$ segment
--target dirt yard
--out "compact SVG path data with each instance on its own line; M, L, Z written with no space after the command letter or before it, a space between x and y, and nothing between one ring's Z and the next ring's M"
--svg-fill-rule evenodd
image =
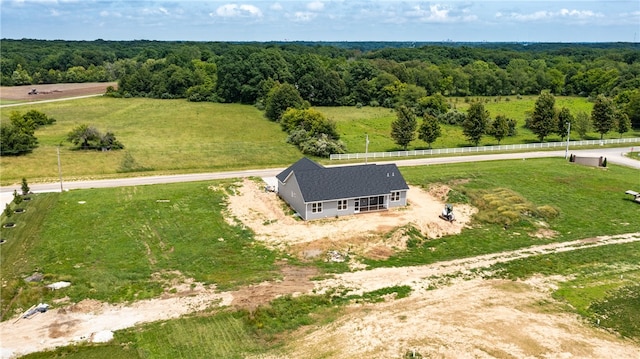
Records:
M453 209L457 220L451 223L438 218L444 207L442 199L450 189L443 185L432 187L428 193L417 187L410 187L408 194L408 206L404 208L396 208L386 211L310 221L299 220L285 213L286 204L273 192L265 192L263 183L245 179L235 195L230 197L229 204L230 214L229 221L239 220L254 231L257 239L272 247L281 249L298 256L302 259L322 255L331 250L377 258L385 258L397 251L405 249L408 237L400 227L411 225L428 238L437 238L447 234L458 234L470 221L475 209L466 205L458 205Z
M280 295L319 292L338 287L358 293L396 285L409 285L413 289L410 297L373 304L354 304L346 307L346 314L330 324L315 328L306 327L290 335L282 354L272 358L352 358L356 357L399 358L414 352L424 357L441 358L640 358L640 346L600 329L565 311L563 305L552 298L551 293L562 278L533 278L523 282L481 279L482 269L496 263L537 255L604 245L640 241L640 232L630 234L535 246L519 250L412 267L357 270L312 282L317 273L314 269L296 267L281 263L282 279L225 292L182 278L165 283L166 293L160 298L141 301L128 305L114 305L88 300L77 303L59 302L57 308L28 319L13 319L0 323L0 357L7 358L83 341L101 342L109 339L113 331L146 322L168 319L214 306L233 306L250 309L266 303ZM261 183L245 180L229 201L228 220L241 222L255 231L258 239L271 246L288 250L304 258L314 255L323 255L328 250L348 250L369 255L389 254L402 249L407 240L400 230L388 238L382 234L410 223L430 238L458 232L469 222L474 208L457 205L454 209L459 220L451 224L437 218L444 204L441 199L447 188L443 186L433 187L427 192L417 188L410 188L408 208L341 218L307 222L297 221L285 213L282 202L272 193L264 192Z
M117 89L117 82L112 82L108 83L74 83L52 84L31 85L19 86L0 86L0 100L21 101L39 101L90 95L99 94L104 94L108 86L112 86ZM32 89L36 89L39 94L28 95Z

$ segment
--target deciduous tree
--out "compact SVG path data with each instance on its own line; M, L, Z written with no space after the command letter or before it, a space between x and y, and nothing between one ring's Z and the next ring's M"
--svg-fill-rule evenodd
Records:
M573 122L574 118L570 111L567 107L562 107L557 114L557 127L556 132L561 138L562 141L567 134L569 128L569 124Z
M416 117L412 110L405 106L399 106L396 110L396 114L397 118L391 123L391 136L397 145L401 146L405 151L408 145L415 137L415 133L417 125Z
M12 123L3 123L0 127L0 155L4 156L7 155L13 156L25 154L30 152L37 147L38 140L34 135L34 130L22 128Z
M529 125L532 132L537 135L540 142L543 142L545 137L556 131L555 100L554 96L545 90L540 95L536 101L534 110L532 114L531 120Z
M501 140L509 134L509 120L506 116L502 115L497 115L495 119L490 123L489 127L488 134L494 137L498 141L498 145L500 144Z
M622 111L615 111L614 117L615 119L615 125L616 131L620 134L620 138L622 138L622 135L630 130L631 130L631 122L627 114Z
M308 107L296 88L292 85L287 83L279 84L272 88L267 95L265 102L265 116L272 121L279 121L283 113L289 108L301 109L303 108Z
M579 135L581 139L585 139L587 134L591 129L591 122L589 117L586 112L581 111L576 114L575 119L575 125L574 127L576 131Z
M422 140L428 144L429 148L431 148L434 141L441 136L441 129L439 121L435 116L428 114L424 114L423 121L418 131L418 138Z
M599 138L603 139L604 135L612 129L614 125L614 109L612 101L603 95L602 94L597 96L591 114L593 125L596 130L602 136Z
M486 133L488 125L489 113L481 102L475 102L470 105L465 119L462 125L464 134L470 142L474 144L477 147L482 137Z
M81 124L68 133L67 140L77 146L79 146L83 149L88 149L92 147L92 142L99 141L101 137L100 133L95 127L86 125L87 124Z

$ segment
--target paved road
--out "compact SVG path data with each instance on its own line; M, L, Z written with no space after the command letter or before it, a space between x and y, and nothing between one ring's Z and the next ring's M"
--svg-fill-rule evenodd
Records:
M62 186L64 190L77 189L100 188L143 185L211 180L254 176L259 177L271 177L280 172L285 168L266 169L220 172L158 176L81 181L63 182ZM489 154L431 158L405 159L394 161L398 166L412 166L470 162L515 159L526 159L548 157L564 157L566 151L544 151L496 154ZM640 169L640 161L629 158L623 155L630 148L604 148L572 151L571 153L584 156L605 156L608 162ZM35 184L30 185L32 192L52 192L61 190L61 184L57 183ZM0 196L4 197L16 190L20 191L20 185L0 187ZM637 178L640 186L640 171ZM390 163L381 161L369 163Z

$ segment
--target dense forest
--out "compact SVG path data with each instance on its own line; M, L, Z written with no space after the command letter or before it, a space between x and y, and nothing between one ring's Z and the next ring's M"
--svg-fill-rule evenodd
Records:
M367 105L393 107L400 105L414 106L422 98L440 93L445 96L496 96L540 94L543 89L553 94L592 97L602 94L611 98L620 106L640 106L640 46L635 43L590 43L584 44L540 43L529 44L507 43L473 43L291 42L252 43L206 42L114 41L74 41L16 40L2 39L0 50L1 81L3 86L48 83L118 81L118 87L110 95L124 97L183 98L193 101L235 102L262 105L269 91L277 84L291 83L309 105ZM629 115L635 127L640 127L640 111L631 111Z

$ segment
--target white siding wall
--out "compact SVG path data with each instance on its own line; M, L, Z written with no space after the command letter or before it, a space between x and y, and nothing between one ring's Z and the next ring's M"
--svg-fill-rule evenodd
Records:
M306 220L305 213L305 204L303 200L302 196L295 174L293 174L286 183L280 182L279 180L278 187L278 192L279 196L289 204L302 218Z

